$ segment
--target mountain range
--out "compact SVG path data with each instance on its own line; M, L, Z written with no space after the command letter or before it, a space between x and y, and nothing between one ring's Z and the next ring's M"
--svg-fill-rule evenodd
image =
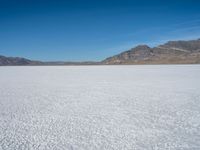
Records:
M157 46L152 48L146 45L140 45L127 51L121 53L117 55L107 58L101 62L104 64L196 64L200 63L200 39L196 40L184 41L170 41L162 45Z
M200 64L200 39L196 39L198 40L180 41L170 41L162 45L157 46L152 48L147 45L139 45L129 50L105 59L105 60L98 62L94 62L90 61L86 62L67 62L62 61L54 62L47 62L30 60L25 58L15 57L10 57L0 56L0 66L27 65L107 65L128 64Z

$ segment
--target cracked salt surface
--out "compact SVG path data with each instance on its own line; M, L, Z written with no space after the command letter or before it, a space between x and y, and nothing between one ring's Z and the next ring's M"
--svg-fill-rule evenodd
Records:
M160 150L164 149L177 150L200 150L200 65L150 65L148 66L70 66L62 67L58 66L54 67L0 67L0 149L5 150L22 149L29 149L38 150L42 149L101 150L105 149L114 150L145 150Z

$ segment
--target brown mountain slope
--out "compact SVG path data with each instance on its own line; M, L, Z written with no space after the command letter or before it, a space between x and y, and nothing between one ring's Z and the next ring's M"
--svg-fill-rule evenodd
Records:
M151 48L146 45L140 45L127 51L121 53L112 57L110 57L102 61L103 64L191 64L200 63L200 39L196 40L184 41L172 41L168 42L165 44L157 46L158 47Z

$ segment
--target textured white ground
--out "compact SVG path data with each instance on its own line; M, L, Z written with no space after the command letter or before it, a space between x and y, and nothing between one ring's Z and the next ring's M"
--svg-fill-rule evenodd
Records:
M144 149L153 150L161 149L174 150L200 150L200 65L160 65L150 66L87 66L45 67L0 67L0 149L5 150L42 149L83 150L146 150Z

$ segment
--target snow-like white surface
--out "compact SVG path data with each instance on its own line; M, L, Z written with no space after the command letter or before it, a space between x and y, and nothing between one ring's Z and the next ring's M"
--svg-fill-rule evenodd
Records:
M173 150L200 150L200 65L160 65L150 66L92 66L40 67L0 67L0 149L5 150L41 149L86 150L152 150L162 149Z

